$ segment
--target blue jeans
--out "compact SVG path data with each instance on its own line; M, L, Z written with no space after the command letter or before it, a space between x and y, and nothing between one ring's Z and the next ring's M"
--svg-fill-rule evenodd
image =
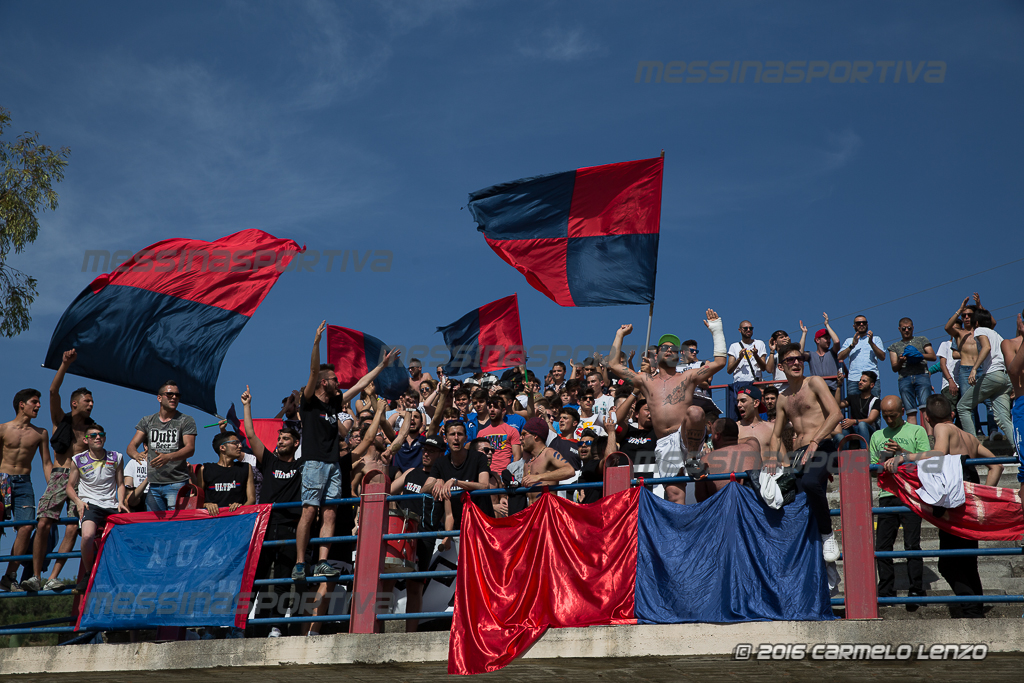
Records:
M900 377L898 381L899 394L908 415L924 409L932 390L929 373L918 374Z
M176 483L160 485L150 484L146 499L147 511L163 511L174 510L176 505L176 500L178 493L183 486L187 485L188 481Z
M31 481L31 475L12 475L7 475L11 488L12 496L13 520L18 521L28 521L36 519L36 504L33 487Z
M857 434L865 439L865 443L863 444L856 440L849 441L846 445L846 450L860 450L867 449L871 436L875 430L872 426L864 422L859 422L850 429L843 430L844 437L850 434Z

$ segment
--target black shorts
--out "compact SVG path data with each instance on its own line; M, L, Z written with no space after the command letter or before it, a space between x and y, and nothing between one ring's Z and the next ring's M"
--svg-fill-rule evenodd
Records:
M89 504L88 509L86 509L82 518L82 522L91 521L95 523L101 528L105 526L108 516L119 513L117 509L106 508L102 508L94 504Z
M416 570L421 572L428 571L430 566L435 544L435 539L431 538L427 539L417 539L416 545L417 553ZM425 583L425 578L415 579Z

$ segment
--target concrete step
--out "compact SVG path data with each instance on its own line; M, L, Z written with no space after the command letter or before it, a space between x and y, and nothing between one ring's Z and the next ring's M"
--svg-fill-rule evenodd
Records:
M908 612L907 606L901 605L879 605L878 610L880 618L887 620L947 619L954 618L960 618L960 607L956 605L942 605L931 604L917 606ZM1021 619L1024 608L1022 604L999 603L997 604L986 604L983 609L987 618ZM834 607L833 611L837 616L844 615L846 611L841 607Z

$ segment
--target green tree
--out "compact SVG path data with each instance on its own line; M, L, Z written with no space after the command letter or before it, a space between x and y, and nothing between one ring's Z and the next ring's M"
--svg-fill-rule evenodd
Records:
M58 204L58 195L52 186L63 179L70 151L66 146L57 151L38 143L38 133L25 132L13 142L0 139L0 334L12 337L27 329L31 320L29 309L37 294L36 279L9 266L6 262L9 252L19 253L38 237L39 223L35 214L47 208L55 210ZM12 119L7 110L0 107L0 138Z

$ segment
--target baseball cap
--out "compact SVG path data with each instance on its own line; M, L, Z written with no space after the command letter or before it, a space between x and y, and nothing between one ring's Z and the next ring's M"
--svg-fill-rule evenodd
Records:
M444 451L445 447L438 438L434 437L427 437L423 443L423 447L430 447L438 449Z
M681 346L681 343L679 337L673 334L664 334L659 338L658 345L659 347L666 343L673 343L677 348Z
M828 336L828 333L826 329L819 329L815 334L814 339L816 340L824 336Z
M752 399L756 401L760 401L762 397L762 392L760 388L756 386L747 386L749 387L744 387L738 390L736 394L748 394Z
M526 421L522 429L539 439L546 439L550 430L546 422L541 417L533 417Z

